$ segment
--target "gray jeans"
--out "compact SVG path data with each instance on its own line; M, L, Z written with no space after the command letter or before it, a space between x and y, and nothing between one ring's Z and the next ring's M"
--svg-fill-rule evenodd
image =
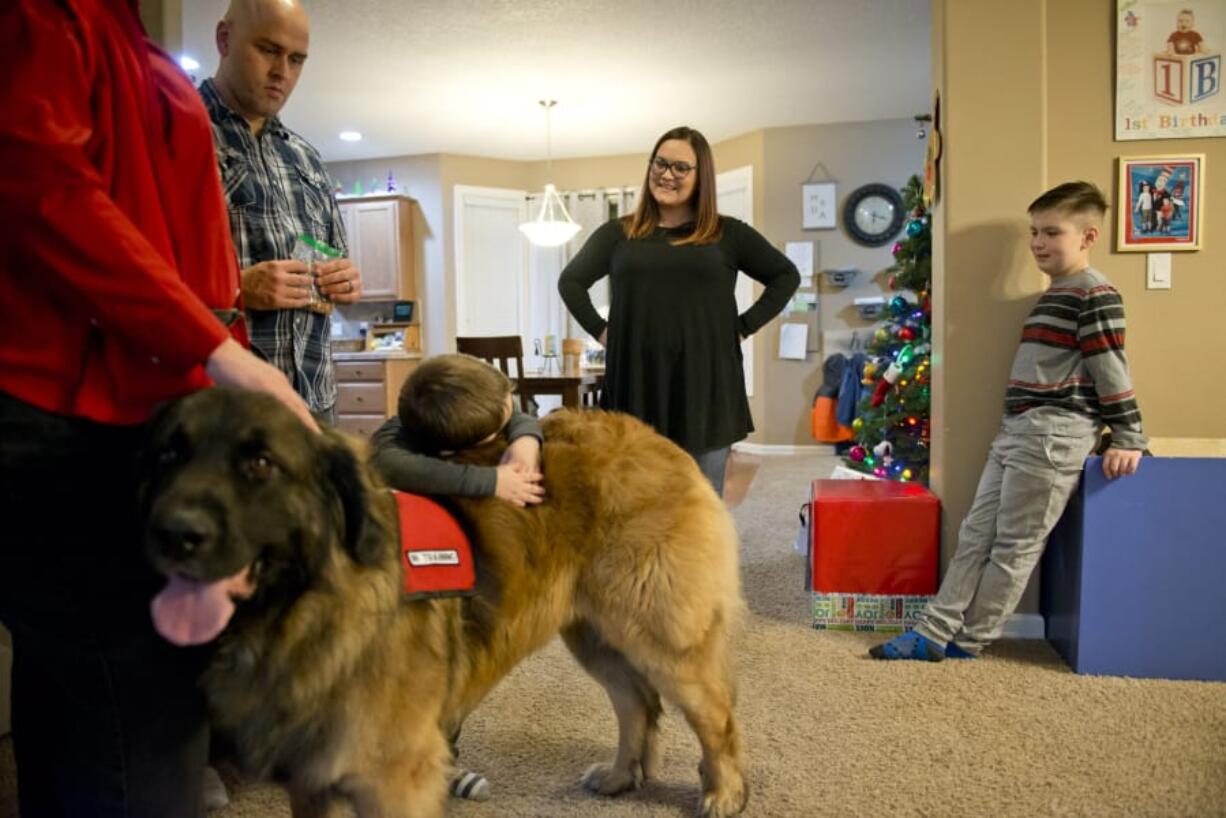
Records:
M717 494L722 497L725 478L726 466L730 451L730 446L699 453L690 452L699 465L700 469L711 483Z
M1049 535L1079 483L1084 463L1097 441L1097 436L1020 433L1014 430L1021 425L1007 422L994 440L972 506L961 525L957 550L947 569L936 598L920 614L915 630L940 645L953 641L968 652L977 653L1000 636L1006 619L1013 613L1042 554Z

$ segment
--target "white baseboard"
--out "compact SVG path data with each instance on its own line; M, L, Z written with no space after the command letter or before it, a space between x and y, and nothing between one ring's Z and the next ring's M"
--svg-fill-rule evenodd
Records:
M762 444L740 441L732 445L733 451L756 455L780 455L809 454L819 456L834 456L834 446L825 444L797 445L775 444Z
M1043 615L1036 613L1014 613L1006 622L1002 634L1002 638L1025 639L1045 639L1045 621Z

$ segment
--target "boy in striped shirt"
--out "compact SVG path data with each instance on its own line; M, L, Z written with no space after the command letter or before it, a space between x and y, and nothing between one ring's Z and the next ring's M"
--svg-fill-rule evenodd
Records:
M1004 622L1013 613L1053 529L1077 486L1085 458L1096 448L1104 424L1111 429L1111 444L1101 463L1108 479L1135 473L1146 442L1124 352L1125 322L1121 296L1101 273L1090 266L1089 252L1098 239L1107 203L1101 192L1088 182L1069 182L1047 191L1030 205L1031 231L1030 249L1040 270L1052 280L1027 319L1008 383L1002 428L994 440L972 506L960 527L958 547L937 594L920 615L915 629L869 650L874 658L938 661L948 658L972 658L1000 635Z

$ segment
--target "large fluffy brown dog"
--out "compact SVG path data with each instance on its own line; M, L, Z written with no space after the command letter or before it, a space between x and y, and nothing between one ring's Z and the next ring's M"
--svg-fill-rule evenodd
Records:
M739 814L747 798L741 735L734 717L728 638L741 609L735 531L729 515L688 455L631 417L601 412L556 412L544 420L543 468L549 498L539 507L523 510L496 499L455 502L477 552L477 593L473 598L411 601L403 598L393 500L375 485L351 445L335 433L311 434L275 401L258 394L213 389L179 400L156 424L149 452L145 508L150 555L171 582L153 608L164 634L196 642L220 629L239 598L204 682L217 726L231 735L241 760L255 773L284 781L297 817L327 815L336 801L349 800L362 818L439 816L444 813L450 738L500 677L559 632L585 669L605 687L618 717L619 739L615 760L590 767L583 780L591 790L611 795L637 786L652 774L661 697L676 703L701 742L702 816Z

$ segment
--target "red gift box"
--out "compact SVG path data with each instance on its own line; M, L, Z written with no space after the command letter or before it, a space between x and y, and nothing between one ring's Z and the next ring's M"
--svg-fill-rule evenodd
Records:
M822 480L812 482L810 511L809 576L811 590L827 593L897 595L929 595L936 593L939 552L939 501L927 488L916 484L879 480Z

